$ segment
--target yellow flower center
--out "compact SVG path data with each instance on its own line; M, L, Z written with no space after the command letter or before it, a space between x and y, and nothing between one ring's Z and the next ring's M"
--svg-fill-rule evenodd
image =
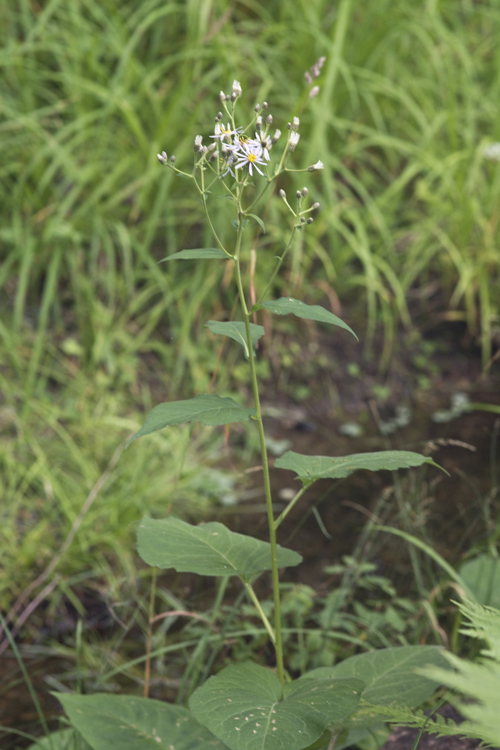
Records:
M249 162L250 162L254 163L256 160L256 155L252 153L249 153L247 157Z

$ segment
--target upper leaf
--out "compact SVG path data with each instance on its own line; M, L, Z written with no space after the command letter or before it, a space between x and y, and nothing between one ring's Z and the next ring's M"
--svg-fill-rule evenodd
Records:
M228 666L216 676L211 678L193 694L189 702L193 715L233 750L301 750L319 738L328 724L340 721L355 712L364 683L355 679L330 679L306 680L302 678L282 687L276 675L268 669L251 663Z
M240 321L221 322L215 321L208 321L207 327L215 334L228 336L242 345L247 359L249 358L249 353L247 341L245 323ZM256 342L264 333L264 327L259 325L250 324L250 328L252 344L254 348Z
M197 249L185 249L168 256L159 262L163 262L175 259L228 259L233 257L218 248L199 248Z
M199 394L193 399L164 403L154 407L148 416L145 423L135 435L129 440L128 445L138 438L159 430L166 426L179 424L195 420L201 421L204 425L219 425L246 420L255 415L255 409L245 409L232 399L228 397L222 398L213 394Z
M308 456L288 451L275 462L275 467L294 471L305 485L322 478L339 478L346 477L356 470L363 469L372 471L387 470L415 467L427 463L435 465L431 458L413 452L403 451L384 451L351 455L342 457Z
M317 668L306 674L303 679L334 678L361 678L366 684L361 696L366 702L377 705L392 705L414 707L419 705L433 694L439 683L415 673L416 668L427 666L449 667L442 648L434 646L404 646L377 650L349 657L333 667Z
M225 746L204 727L197 722L185 708L156 700L138 697L103 694L85 695L76 695L56 693L57 697L62 704L74 727L79 731L94 750L151 750L156 747L160 750L199 750L224 750Z
M220 523L212 522L197 526L193 526L173 517L156 520L144 516L139 527L137 539L138 551L142 559L150 565L162 568L174 568L180 572L190 572L202 575L224 576L237 575L246 580L272 567L270 544L251 537L233 532ZM277 546L278 567L297 566L303 559L297 552Z
M275 314L282 315L293 314L300 318L309 319L338 326L350 332L357 340L358 338L354 332L348 325L335 315L319 305L308 305L301 301L291 298L283 298L277 300L260 303L254 307L258 309L264 308Z

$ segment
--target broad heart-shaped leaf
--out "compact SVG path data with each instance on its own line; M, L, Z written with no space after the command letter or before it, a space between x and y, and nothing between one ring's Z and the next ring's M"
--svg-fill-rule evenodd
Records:
M247 359L249 358L249 353L246 334L246 330L244 322L238 321L224 322L212 321L208 321L207 327L215 334L228 336L242 345ZM264 333L264 327L259 325L250 324L250 328L252 344L254 348L256 342Z
M219 522L211 522L196 527L171 517L155 520L144 516L139 526L137 540L138 552L142 559L150 565L162 568L174 568L179 572L191 572L201 575L222 576L237 575L247 581L265 570L271 569L271 544L251 537L233 532ZM286 567L298 565L302 559L299 553L277 546L278 567Z
M254 409L245 409L232 399L228 397L222 398L214 394L200 394L192 399L165 403L155 406L148 416L145 423L135 435L129 440L128 445L140 437L152 433L170 425L176 425L194 420L200 421L204 424L212 426L247 420L256 413Z
M385 451L369 453L356 454L340 457L308 456L288 451L275 462L275 468L287 469L295 472L299 477L304 485L308 485L319 479L326 478L332 479L346 477L356 470L363 469L372 471L387 470L393 470L420 466L424 463L434 464L433 460L420 454L406 451Z
M262 303L255 306L256 309L264 308L275 314L282 315L293 314L301 318L313 320L338 326L348 331L357 339L359 339L354 332L348 325L335 315L319 305L309 305L290 297Z
M228 255L218 248L200 248L196 249L185 249L168 256L160 261L161 262L169 261L173 259L184 259L188 260L195 259L228 259L233 256Z
M224 750L224 745L194 719L185 708L151 699L139 697L102 694L86 695L55 694L63 706L74 727L80 732L93 750L163 750Z
M364 683L356 679L331 679L305 680L301 678L283 687L275 674L268 669L251 663L247 663L227 667L209 680L193 694L189 702L192 714L232 750L301 750L319 738L328 724L341 721L356 710Z
M366 684L361 696L366 702L377 705L389 705L415 707L419 705L433 694L439 683L415 673L415 669L427 666L437 666L450 669L442 648L434 646L403 646L376 650L353 656L346 659L333 667L318 668L304 675L302 679L335 678L353 678L362 679Z
M487 554L482 554L464 563L460 568L460 575L474 593L475 599L480 604L500 609L500 562L498 558L494 558Z

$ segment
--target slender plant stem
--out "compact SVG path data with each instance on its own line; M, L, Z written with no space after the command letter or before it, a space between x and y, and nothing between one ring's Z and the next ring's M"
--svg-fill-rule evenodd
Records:
M276 639L274 631L267 617L264 612L260 603L251 584L247 582L243 582L244 586L248 593L257 610L262 621L274 645L276 643Z
M257 377L256 372L250 325L250 314L247 307L242 282L240 263L240 254L242 234L242 212L239 212L238 229L235 258L236 279L243 312L248 346L250 371L256 414L254 418L257 422L262 460L264 485L271 548L274 609L275 650L276 656L278 677L283 685L284 679L283 651L282 644L280 596L279 587L279 573L277 555L276 529L274 523L268 459L263 425Z
M156 593L157 568L155 567L152 572L150 595L149 610L148 627L146 653L146 657L144 675L144 697L149 698L150 675L151 655L154 608L154 604Z
M217 243L222 251L226 254L228 258L232 258L231 254L226 250L223 244L219 238L211 220L206 200L204 173L203 167L200 171L201 171L201 189L199 185L198 188L200 191L204 212L206 217L212 233Z
M289 240L282 254L279 259L270 279L263 292L260 296L257 304L261 304L260 303L266 295L268 291L271 287L282 264L292 244L293 239L296 231L297 226L294 226L291 233Z
M277 529L284 519L303 495L310 485L306 486L303 486L276 520L274 523L274 528Z

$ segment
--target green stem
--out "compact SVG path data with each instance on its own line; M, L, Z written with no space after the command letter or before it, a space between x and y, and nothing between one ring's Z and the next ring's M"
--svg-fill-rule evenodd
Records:
M292 244L293 238L298 227L294 226L291 233L289 241L286 246L274 270L270 279L263 292L260 296L257 304L260 304L263 299L274 282L274 280Z
M282 522L298 501L306 491L310 485L302 487L288 505L285 509L276 520L274 523L274 528L277 529Z
M153 624L154 606L156 591L157 568L155 567L152 571L151 585L150 592L149 613L147 639L145 668L144 673L144 691L143 693L145 698L149 698L150 672Z
M225 253L228 258L233 258L233 256L226 250L218 236L210 217L206 200L204 173L204 169L201 169L201 188L197 185L201 195L204 212L213 235L215 239L221 250Z
M253 602L265 627L270 637L270 638L274 645L276 642L276 637L273 629L267 617L264 612L260 603L250 583L245 582L243 581L245 588Z
M275 620L274 624L275 636L275 647L278 677L283 685L284 681L283 649L282 644L280 594L279 589L279 573L277 555L276 531L273 512L268 460L263 425L253 348L251 337L250 318L244 294L240 265L240 256L242 233L242 214L240 210L238 218L238 229L235 259L236 279L244 318L249 354L249 361L253 394L256 412L254 419L257 421L262 459L264 486L270 539Z

